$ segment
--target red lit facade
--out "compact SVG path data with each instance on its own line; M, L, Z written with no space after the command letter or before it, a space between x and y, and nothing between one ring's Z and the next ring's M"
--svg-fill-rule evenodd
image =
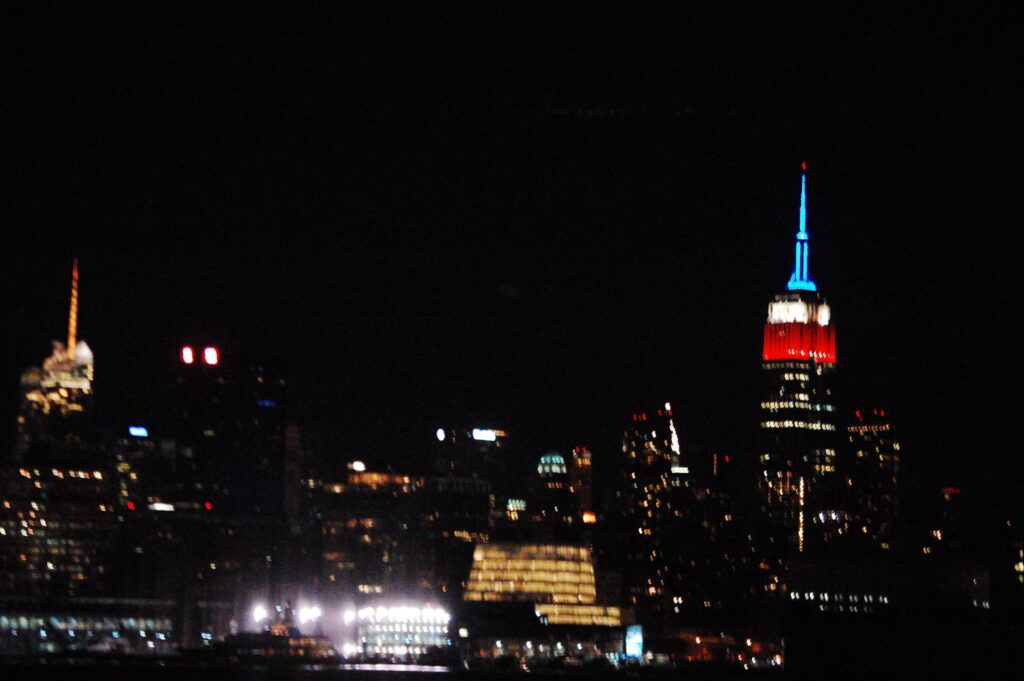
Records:
M785 360L814 360L820 364L836 364L836 341L834 328L830 326L822 326L814 322L805 323L797 322L775 323L767 322L764 328L763 353L763 361Z

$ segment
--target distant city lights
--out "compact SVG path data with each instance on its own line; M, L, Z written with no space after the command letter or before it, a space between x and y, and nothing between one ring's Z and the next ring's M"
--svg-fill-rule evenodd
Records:
M379 606L361 608L356 614L357 620L379 623L433 623L446 624L450 619L449 613L442 608L429 606L422 607L410 606Z
M129 426L128 430L130 435L134 437L149 437L148 428L141 426Z
M257 624L267 619L269 613L263 605L259 604L252 609L252 615L253 621Z

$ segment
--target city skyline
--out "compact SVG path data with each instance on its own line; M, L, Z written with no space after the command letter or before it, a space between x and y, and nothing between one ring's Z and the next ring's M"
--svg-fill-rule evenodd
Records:
M92 22L99 48L77 29L74 13L36 23L27 13L12 51L11 106L3 112L12 167L3 268L4 376L17 376L63 334L67 263L80 256L89 288L82 312L83 332L100 355L119 359L98 365L99 413L150 422L167 413L177 348L198 339L230 349L250 346L291 359L296 413L319 440L361 457L379 442L406 458L444 422L511 421L537 450L617 438L613 422L640 401L670 399L684 415L684 439L741 449L754 447L757 417L743 393L758 381L756 330L763 325L763 299L785 285L798 209L798 163L810 163L814 273L843 317L840 381L852 404L877 402L898 416L913 467L940 484L965 475L964 485L1009 501L1023 475L1004 425L1012 421L1014 383L1004 366L1019 338L1003 322L1021 287L1015 273L1019 115L1000 92L1013 70L1005 30L981 15L904 16L800 14L760 8L752 15L700 17L678 9L637 13L632 24L598 12L577 23L580 44L548 41L511 9L498 11L526 41L512 48L497 21L431 23L401 40L369 11L314 25L299 15L276 18L315 44L352 50L347 59L291 48L271 50L220 12L189 26L192 37L179 52L174 17L133 16L137 31L124 32L118 20ZM1 433L10 441L18 397L14 378L0 394ZM945 432L933 424L952 411L971 427ZM138 57L123 63L110 55L118 48ZM717 58L724 38L732 40L728 59ZM334 42L335 29L348 25L352 35ZM437 59L410 61L424 50ZM964 468L964 457L988 464Z
M617 407L620 413L630 408L630 404L650 395L657 399L661 393L686 406L686 415L693 415L683 425L684 437L691 443L696 443L705 448L715 448L736 450L752 446L751 429L747 429L742 425L737 429L729 418L731 432L723 431L721 427L702 428L702 419L709 419L713 424L716 418L721 418L717 412L731 412L739 406L739 399L719 396L717 404L699 398L704 392L701 384L691 393L674 387L668 373L673 369L679 374L692 369L686 366L686 361L671 357L671 351L659 356L650 348L645 348L643 342L635 341L631 344L642 359L637 364L638 370L636 376L631 376L620 368L618 374L620 394L613 396L598 396L589 402L573 401L574 408L567 404L556 405L554 413L562 418L558 419L521 409L516 409L515 400L492 390L488 391L491 401L485 398L475 405L467 406L468 398L463 398L462 404L452 404L449 395L449 409L448 413L435 412L434 418L449 422L453 419L493 426L507 425L508 421L515 422L520 433L525 433L528 441L540 448L554 446L570 447L578 443L601 440L603 434L607 444L607 437L612 429L606 425L603 433L600 426L595 423L599 417L595 414L588 419L568 418L568 428L564 424L566 415L574 411L593 411L601 414L607 419L614 417L612 409ZM404 425L399 425L403 417L398 414L395 427L388 426L376 431L364 442L345 440L348 435L343 428L323 428L323 421L332 419L333 415L309 408L308 401L305 405L301 389L296 396L297 409L293 415L309 430L314 442L319 438L323 440L339 439L345 443L344 449L328 452L340 465L345 459L360 458L373 458L376 454L368 449L368 442L388 442L393 451L382 453L384 459L391 457L401 461L403 456L415 456L415 448L427 441L431 415L421 413L410 418L406 415ZM134 348L135 358L139 365L139 372L133 371L131 367L114 365L108 368L116 377L119 372L120 387L113 379L109 385L116 388L107 393L125 391L120 403L145 404L144 409L111 418L116 412L119 402L117 398L107 401L107 420L110 426L117 421L145 422L156 426L155 431L169 432L169 425L166 421L166 414L159 414L161 406L165 409L171 392L167 384L154 391L144 387L156 375L162 375L165 381L168 375L173 375L174 361L169 357L156 358L155 353L139 353L139 348ZM320 371L329 376L329 371L324 371L325 354L322 350L311 357L308 349L291 349L283 347L279 338L270 343L260 338L249 340L238 336L240 330L245 328L246 324L239 326L233 314L221 314L206 308L204 314L208 331L190 334L190 337L205 338L207 342L222 346L229 351L251 352L255 348L287 359L301 382L303 378L315 385L316 381L310 374ZM854 368L850 372L841 372L844 390L854 389L846 402L861 405L871 403L897 413L901 422L907 423L903 428L912 445L921 442L928 443L930 434L922 431L922 426L928 423L927 415L908 408L910 400L890 393L899 392L892 388L882 388L874 395L870 394L868 386L883 384L883 377L878 375L856 376L851 377L845 374L863 371L864 366L871 363L869 357L858 356L858 352L864 354L858 343L864 343L864 338L851 337L851 351L847 354L845 343L849 337L844 335L844 362L849 361ZM972 478L972 473L958 470L955 459L956 451L949 451L956 446L955 440L945 442L946 450L938 449L940 456L934 458L938 465L937 470L924 471L920 467L917 474L933 486L939 484L951 484L980 487L990 481L983 479ZM524 294L522 289L503 290L504 285L499 285L484 295L490 296L495 306L507 305L507 310L526 319L531 319L529 311L524 314L522 306L516 310L516 305ZM481 383L487 383L487 371L475 371L471 363L462 362L460 379L463 388L468 386L470 394L486 389ZM863 322L866 312L858 307L858 303L842 291L834 292L833 286L829 286L829 297L845 299L850 306L851 322ZM103 272L97 272L100 281L92 282L94 292L100 294L93 297L86 311L112 296L117 296L119 292L101 289L106 279ZM371 397L375 407L388 403L394 393L399 395L398 403L402 402L401 392L406 388L400 384ZM162 353L177 352L179 343L188 341L184 334L178 335L172 331L163 343ZM780 235L779 244L773 250L778 252L778 267L772 268L765 264L764 270L784 271L784 235ZM566 331L561 325L541 318L539 326L544 332L560 334ZM822 258L825 262L815 266L826 282L832 280L828 268L835 263L834 258L830 261ZM696 356L716 357L716 347L695 347ZM824 238L816 235L816 258L821 250L827 254L830 249ZM616 359L600 358L591 365L607 371L610 367L601 365L602 359L612 367L617 363ZM123 344L130 334L110 335L110 340L115 346ZM836 233L821 225L822 220L814 219L815 230L831 236ZM924 371L926 367L919 365L902 368L911 375ZM102 334L109 331L88 322L86 328L93 327L91 335ZM191 270L188 276L202 278L202 271ZM522 380L513 378L513 386L523 389ZM727 329L706 329L713 334L727 332ZM791 223L797 223L795 211L790 210ZM227 333L219 332L216 328L218 324L228 329ZM49 309L57 308L53 301L45 301ZM67 295L65 290L63 311L66 315ZM652 337L657 342L666 342L655 333ZM39 337L43 333L34 329L32 335ZM752 372L746 371L747 379L753 378ZM134 352L130 348L126 356L132 357ZM672 368L662 373L662 365ZM47 290L54 289L54 284L47 284ZM899 385L901 377L897 376L894 384ZM811 202L813 206L815 198L812 190ZM782 286L776 285L773 290L781 290ZM444 365L446 359L442 358L438 363ZM885 366L885 358L881 358L881 366ZM405 359L399 355L396 359L400 362ZM101 255L97 264L104 262ZM527 297L537 292L526 292ZM587 368L576 366L577 371ZM158 365L158 369L154 370L151 365ZM567 348L563 345L560 349L564 352ZM1012 482L1007 489L1012 492ZM102 371L99 381L103 384ZM782 277L775 275L776 282ZM475 361L480 362L482 358L476 357ZM472 320L479 324L481 319ZM672 295L670 289L665 295ZM84 317L89 318L91 310ZM596 332L601 326L594 326ZM358 404L357 409L366 406ZM549 411L554 405L548 404ZM571 288L570 292L580 292ZM914 461L909 465L914 469ZM472 318L471 310L467 315ZM150 377L143 378L148 372ZM534 324L538 321L534 315ZM364 336L364 342L370 341ZM439 367L432 367L435 372ZM554 358L547 357L548 362ZM455 366L459 366L458 358ZM386 434L381 438L382 431ZM459 302L454 307L458 309ZM503 349L499 343L498 348Z
M1024 474L1016 432L1020 228L1023 118L1011 90L1020 77L1019 22L1002 10L759 6L712 12L681 5L620 8L503 5L425 8L334 4L320 8L65 8L60 12L10 11L0 119L9 178L0 207L0 343L0 664L75 672L80 656L102 671L192 670L243 676L268 662L344 675L348 664L419 663L459 670L606 673L757 669L801 677L852 669L867 677L1014 664L1024 604Z

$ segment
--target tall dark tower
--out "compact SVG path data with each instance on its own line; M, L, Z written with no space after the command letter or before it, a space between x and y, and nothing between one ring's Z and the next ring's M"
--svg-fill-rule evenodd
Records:
M891 417L886 416L886 409L855 409L855 421L846 427L850 453L845 472L848 487L856 493L850 508L855 537L860 534L862 539L883 550L890 550L896 537L897 499L900 453L900 444L895 436Z
M285 480L285 378L275 362L224 359L216 347L205 347L200 351L187 346L182 348L177 379L175 435L180 453L190 468L195 500L212 502L218 511L233 514L258 514L281 518L284 512Z
M779 552L802 552L829 540L842 531L847 519L840 509L841 479L837 469L837 417L833 388L837 357L835 333L828 304L808 273L808 235L806 221L806 162L803 167L798 233L796 237L794 269L785 292L775 296L769 307L764 332L762 361L764 385L760 407L760 454L762 499Z

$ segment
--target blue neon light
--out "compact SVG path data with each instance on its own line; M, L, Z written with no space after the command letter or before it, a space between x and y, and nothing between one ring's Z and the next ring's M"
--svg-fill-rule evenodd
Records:
M260 406L269 408L276 407L276 402L272 400L258 400L257 403Z
M800 209L799 216L799 230L796 236L797 239L794 270L787 286L787 290L796 290L817 291L816 285L810 278L808 272L808 234L806 228L806 171L802 176ZM806 164L803 169L806 170Z
M129 426L128 430L130 435L136 437L149 437L148 428L141 426Z

